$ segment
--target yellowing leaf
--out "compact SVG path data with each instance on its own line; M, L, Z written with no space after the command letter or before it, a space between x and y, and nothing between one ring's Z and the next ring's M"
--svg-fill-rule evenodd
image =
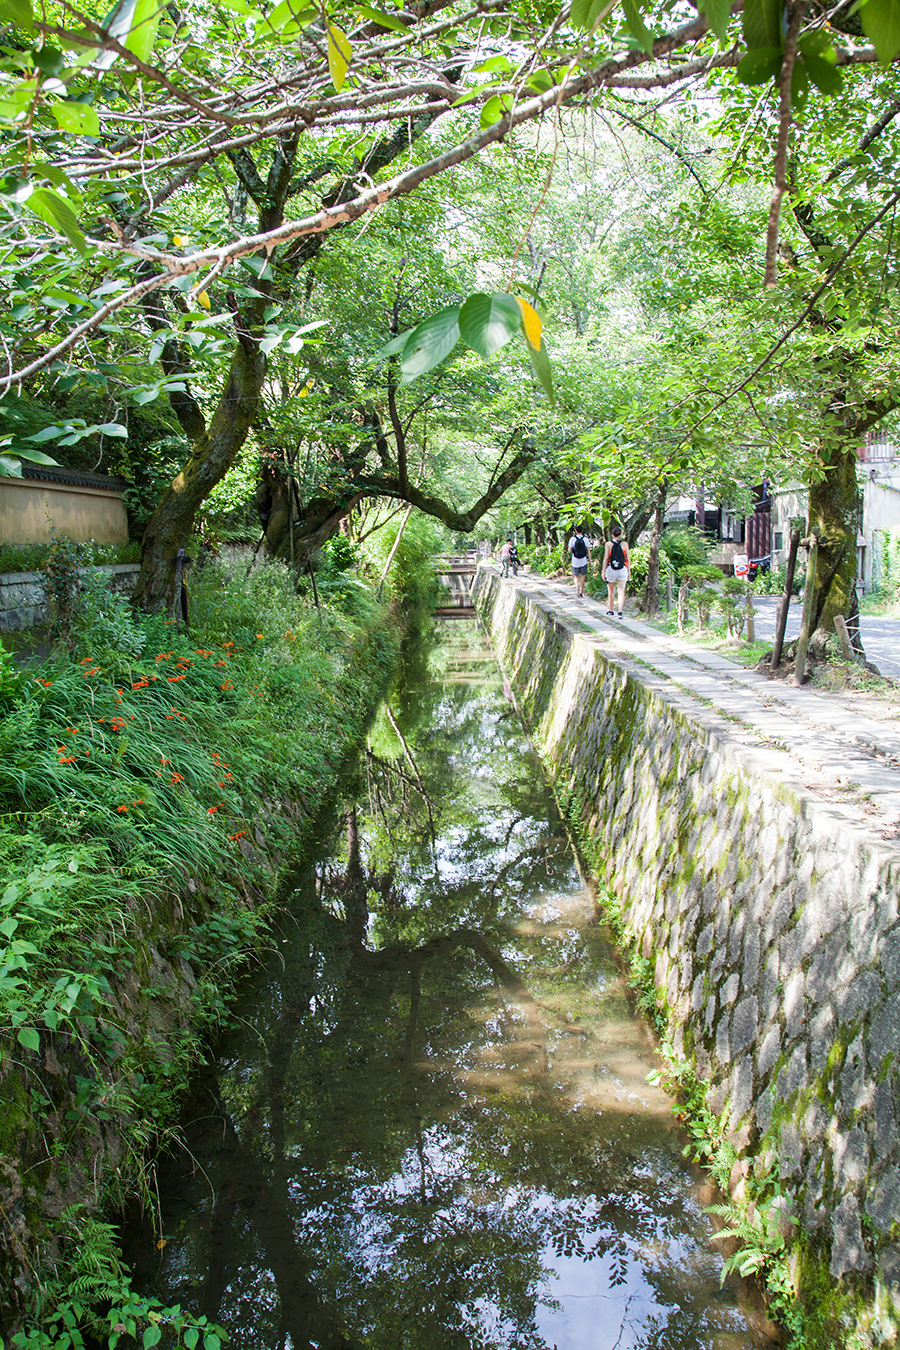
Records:
M299 392L299 397L303 398L308 396L312 389L314 381L313 377L310 377Z
M196 299L201 306L208 311L211 309L211 303L207 292L205 289L200 291L196 294Z
M178 234L173 234L173 241L176 246L186 246L189 242L189 236Z
M537 313L530 303L519 297L515 297L522 313L522 322L526 337L529 343L535 350L539 350L541 346L541 334L542 328L541 321Z
M331 23L328 27L328 65L331 78L336 90L340 91L345 81L352 56L351 44L342 30Z

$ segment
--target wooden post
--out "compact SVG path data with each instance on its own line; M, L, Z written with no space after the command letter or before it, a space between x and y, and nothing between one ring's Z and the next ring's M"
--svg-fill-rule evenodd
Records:
M812 619L812 613L816 579L818 543L816 536L811 534L808 541L808 559L801 620L801 626L795 661L794 684L799 686L804 683L806 676L806 656Z
M779 609L776 627L776 632L773 650L770 660L770 669L777 669L780 663L795 572L797 555L801 536L801 530L795 526L791 532L786 572L785 589Z
M834 624L840 643L843 656L846 661L855 663L857 659L852 643L844 615L835 615L834 620Z
M672 578L671 573L666 573L666 607L667 613L671 612L673 600Z

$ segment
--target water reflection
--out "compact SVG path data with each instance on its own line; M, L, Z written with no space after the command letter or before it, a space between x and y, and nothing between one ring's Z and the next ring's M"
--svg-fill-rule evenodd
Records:
M652 1061L642 1033L631 1017L608 941L577 874L552 800L475 627L457 623L430 649L412 654L405 681L372 731L357 805L346 810L340 843L331 864L301 878L279 954L240 1009L241 1025L225 1038L196 1088L186 1128L187 1150L160 1170L167 1244L158 1263L149 1233L142 1239L145 1278L158 1292L226 1325L236 1347L373 1347L377 1350L638 1350L737 1350L752 1343L730 1292L719 1288L719 1267L692 1178L682 1162L667 1099L645 1082Z

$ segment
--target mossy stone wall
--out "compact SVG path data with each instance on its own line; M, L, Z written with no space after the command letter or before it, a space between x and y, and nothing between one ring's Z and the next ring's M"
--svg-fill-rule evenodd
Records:
M649 669L614 654L515 587L482 570L476 584L476 603L518 704L591 866L619 897L627 933L654 966L656 991L673 1030L676 1048L712 1086L707 1102L727 1115L728 1133L740 1156L733 1178L769 1176L793 1209L798 1283L803 1262L829 1274L838 1306L857 1309L846 1344L894 1343L900 1302L900 971L900 849L786 781L761 746L747 743L738 728L673 691Z

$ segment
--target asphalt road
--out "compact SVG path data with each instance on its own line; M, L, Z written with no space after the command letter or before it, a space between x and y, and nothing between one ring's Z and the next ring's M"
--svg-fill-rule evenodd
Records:
M885 675L900 681L900 620L863 615L860 618L860 632L867 659ZM766 640L774 640L778 596L758 596L753 598L756 611L756 637ZM786 641L799 635L801 608L800 599L794 599L790 607L786 632Z

